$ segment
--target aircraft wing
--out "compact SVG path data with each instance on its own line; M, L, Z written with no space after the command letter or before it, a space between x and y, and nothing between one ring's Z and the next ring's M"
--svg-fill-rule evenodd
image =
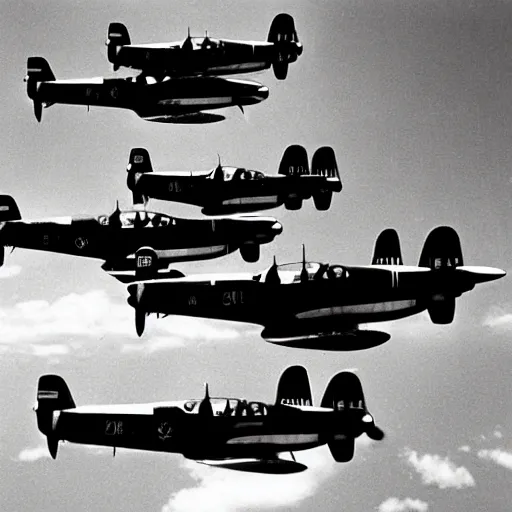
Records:
M196 460L196 462L214 467L229 469L240 471L257 473L272 474L288 474L301 472L307 469L307 465L291 460L281 459L277 457L268 459L250 458L235 458L216 460Z
M302 324L296 323L282 322L280 326L276 327L265 327L261 334L266 341L278 345L297 348L313 349L331 351L348 351L363 350L377 346L382 344L389 340L391 336L387 333L382 331L361 329L356 325L342 328L329 329L319 333L318 329L308 329Z

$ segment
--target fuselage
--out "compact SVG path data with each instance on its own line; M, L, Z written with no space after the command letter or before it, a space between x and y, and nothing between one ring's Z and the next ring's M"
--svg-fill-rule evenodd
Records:
M172 79L168 77L161 79L142 75L137 77L107 79L109 78L43 81L38 83L33 99L49 105L56 103L124 108L134 110L140 117L149 118L165 115L178 115L233 106L243 106L259 103L268 97L268 88L256 82L246 80L228 79L213 77L193 77Z
M254 211L273 208L281 205L289 198L309 199L316 192L332 191L339 192L342 184L338 178L328 178L321 176L303 176L267 175L258 171L232 167L222 167L200 175L189 175L173 173L136 173L128 182L129 188L138 194L157 199L179 202L201 206L203 213L212 215Z
M145 311L249 322L275 328L279 331L281 326L290 332L296 327L302 332L327 332L331 330L355 328L358 324L399 319L424 311L435 294L448 293L457 296L473 287L474 283L462 280L460 276L445 274L442 279L435 279L429 268L386 265L379 266L357 267L331 265L323 275L319 264L313 263L308 269L308 279L301 282L299 272L286 270L286 264L279 271L280 283L268 282L265 273L253 276L222 275L192 276L182 278L134 283L128 287L131 295L135 294L138 286L143 288L140 305Z
M125 45L119 48L115 60L116 66L123 66L155 73L166 73L179 76L188 75L226 75L261 71L269 68L275 58L276 51L272 43L260 42L223 40L201 37L192 37L183 42L173 42L165 43Z
M164 214L142 211L120 212L116 215L82 218L65 217L38 221L12 221L4 223L0 229L0 243L5 246L34 249L100 259L113 262L124 259L134 254L139 248L147 246L155 250L160 261L164 262L193 260L214 258L235 251L246 243L262 244L270 242L283 228L273 217L255 217L221 218L202 220L184 219L171 217Z
M247 402L236 399L212 398L213 416L205 418L198 414L200 400L138 404L98 406L85 406L54 412L53 421L54 436L61 440L77 443L179 453L190 459L218 459L246 457L271 458L282 452L308 449L324 444L335 435L345 434L355 438L363 433L361 419L365 412L362 408L348 411L336 412L328 408L305 406L277 406L256 402Z

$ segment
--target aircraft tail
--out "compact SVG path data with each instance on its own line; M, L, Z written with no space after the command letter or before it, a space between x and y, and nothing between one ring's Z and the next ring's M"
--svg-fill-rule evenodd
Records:
M339 192L342 190L342 186L338 168L334 151L332 147L328 146L324 146L317 149L313 155L311 165L311 175L323 176L329 179L330 188L326 190L321 190L313 194L313 198L315 206L319 211L325 211L329 209L331 203L333 191Z
M286 149L283 154L279 167L278 173L287 176L294 176L309 175L310 173L307 151L302 145L289 145Z
M419 261L419 266L431 268L433 270L439 270L452 269L463 265L463 259L461 246L459 237L457 233L452 227L446 226L439 226L431 231L427 237L424 244Z
M130 154L127 169L128 174L127 183L128 188L132 191L133 199L133 204L146 204L149 198L141 193L137 189L137 185L141 175L145 173L153 172L152 164L149 153L145 148L132 148Z
M287 368L281 375L278 385L276 397L276 405L288 405L311 406L313 405L311 390L307 371L303 366L295 365Z
M384 229L379 235L376 241L371 264L374 265L403 265L400 243L398 233L393 229Z
M341 433L335 433L327 443L335 462L348 462L353 458L355 450L355 438L364 432L372 439L381 441L384 437L384 432L375 425L373 418L368 412L360 379L353 372L343 371L335 375L328 384L321 402L321 407L330 408L342 415L340 419Z
M113 65L114 72L119 69L119 65L117 62L117 56L120 49L123 46L131 44L130 36L126 27L124 24L117 22L112 22L108 28L108 34L106 42L107 50L107 58Z
M267 41L275 44L276 52L273 63L274 74L278 80L284 80L287 75L289 63L296 61L298 56L302 54L303 48L299 42L295 26L294 19L291 15L284 13L279 13L272 21L269 31Z
M42 82L55 80L55 76L52 71L48 62L42 57L29 57L27 61L27 75L25 78L27 85L27 93L29 98L33 100L34 108L34 113L39 123L42 117L42 103L39 99L37 93L39 84Z
M66 409L71 409L76 407L69 389L63 378L57 375L46 374L40 377L38 385L36 415L38 428L47 438L48 447L52 458L56 459L59 439L57 429L58 418L61 410Z
M459 237L457 233L452 227L446 226L439 226L430 232L425 241L419 260L419 266L423 267L427 267L436 272L436 278L444 279L447 272L450 273L454 272L456 268L463 265L463 259L461 246ZM450 324L454 319L456 303L456 296L461 294L454 291L447 290L445 293L435 295L432 299L428 307L428 312L432 322L440 325Z

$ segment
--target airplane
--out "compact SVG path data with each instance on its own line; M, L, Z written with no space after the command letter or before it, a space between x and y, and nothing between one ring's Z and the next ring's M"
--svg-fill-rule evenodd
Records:
M209 219L183 219L156 212L133 210L120 211L118 204L112 215L70 217L59 217L29 221L23 221L16 202L10 195L0 195L0 266L4 264L5 246L39 250L100 259L105 261L102 268L123 282L133 281L135 274L135 253L140 260L137 264L139 271L145 265L144 252L149 250L151 255L157 254L162 263L152 277L159 274L167 277L177 272L164 267L171 262L213 259L239 250L244 261L253 262L259 260L260 244L269 243L282 232L282 226L275 218L258 216L221 217Z
M310 170L306 148L299 145L291 145L285 150L279 168L278 175L268 175L258 171L235 167L218 165L215 169L196 173L176 172L154 172L148 151L144 148L133 148L129 156L127 185L133 194L133 203L146 205L150 198L185 203L202 207L202 214L213 215L249 212L278 207L283 204L289 210L296 210L301 208L303 201L312 198L317 209L321 211L329 210L333 192L340 192L342 188L334 151L331 147L321 147L314 153Z
M319 407L314 406L307 371L303 366L291 366L284 371L278 383L276 400L274 404L230 398L210 398L207 385L202 399L136 404L98 405L77 406L64 379L57 375L43 375L39 378L35 411L39 430L47 437L47 444L52 458L56 459L59 441L67 441L72 443L112 447L114 455L117 448L124 448L181 454L185 457L207 465L242 471L275 474L296 473L308 469L306 465L297 461L293 453L327 444L335 461L341 463L352 461L355 449L355 439L365 433L371 440L381 441L385 434L375 423L373 416L368 412L360 379L349 371L338 372L329 382ZM290 452L293 460L280 458L279 453Z
M27 63L28 72L25 78L29 98L33 100L35 117L41 122L43 104L46 108L56 103L76 105L122 108L132 110L144 120L155 122L181 124L201 124L218 122L225 119L225 115L201 112L207 110L237 106L243 111L243 106L256 104L266 99L269 93L268 88L255 81L214 77L195 77L171 78L167 76L159 78L143 74L134 77L78 79L57 80L46 60L41 57L29 57Z
M414 315L427 310L434 324L450 324L454 318L456 298L473 288L477 284L502 278L506 273L501 269L478 266L464 266L459 236L452 227L440 226L430 232L426 240L417 266L404 266L398 235L394 229L386 229L377 238L371 265L354 266L313 262L305 262L304 246L302 263L277 265L275 258L271 267L260 273L193 275L175 274L173 278L158 280L147 279L158 262L156 254L147 254L147 266L128 287L128 302L135 310L135 322L138 336L143 334L147 314L181 315L253 323L263 326L262 337L268 342L290 347L341 351L366 349L380 345L390 339L390 335L383 331L362 329L361 324L394 320Z
M298 39L293 17L285 13L280 13L273 19L266 42L244 41L210 38L207 34L203 37L191 37L190 32L184 41L132 45L126 25L118 22L111 23L108 29L107 44L107 57L116 72L121 66L137 69L153 75L187 76L202 75L223 75L256 72L273 67L276 78L282 80L286 79L289 64L295 62L304 50Z

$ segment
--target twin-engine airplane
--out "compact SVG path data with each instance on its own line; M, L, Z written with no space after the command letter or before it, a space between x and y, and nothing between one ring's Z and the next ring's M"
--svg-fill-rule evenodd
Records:
M298 40L293 17L282 12L274 18L269 31L267 42L243 41L211 38L207 36L203 37L187 37L184 41L133 45L126 26L117 22L110 24L108 29L107 50L108 59L113 65L114 72L122 66L140 70L147 74L176 76L199 75L220 75L256 72L273 67L276 78L282 80L286 78L289 64L295 62L304 50Z
M262 337L269 342L291 347L330 350L358 350L374 347L387 341L391 336L385 332L359 329L361 324L399 319L428 310L431 320L437 324L450 324L454 318L456 297L472 289L477 284L504 277L505 271L495 268L464 265L459 237L452 227L442 226L436 228L428 235L421 254L418 266L404 266L398 236L394 229L386 229L377 238L371 265L355 266L306 262L304 256L301 264L272 265L268 270L258 274L222 274L182 276L171 279L147 280L151 265L157 266L157 255L145 253L146 268L138 270L143 279L128 286L129 295L128 302L135 310L136 328L139 335L143 332L147 313L158 313L220 319L253 323L263 325Z
M341 192L342 186L334 152L331 147L322 147L316 150L313 156L310 169L306 148L299 145L291 145L285 150L279 168L278 175L268 175L261 172L243 168L219 165L214 169L197 173L173 172L154 172L148 151L143 148L135 148L131 150L127 169L128 173L127 186L133 192L133 204L146 204L150 198L185 203L202 207L202 214L213 215L249 212L277 207L284 204L287 209L294 210L301 208L303 200L313 198L317 210L327 210L330 206L333 192Z
M308 449L327 444L336 462L348 462L353 458L356 438L365 433L373 440L382 440L384 435L367 409L361 384L357 376L349 372L340 372L332 378L324 394L320 407L314 407L306 368L292 365L284 371L279 381L275 405L229 398L210 398L207 386L204 398L169 402L138 404L76 406L65 381L57 375L44 375L39 378L36 412L38 428L46 437L51 456L56 459L59 441L104 446L124 448L183 454L187 458L209 465L243 471L279 474L300 472L308 467L296 461L292 452ZM279 459L279 453L291 452L293 460Z
M173 271L165 273L166 265L172 262L209 259L229 254L239 249L244 260L251 262L259 260L260 244L269 243L282 232L282 226L275 218L252 216L193 220L173 217L160 213L136 210L120 211L118 207L112 214L93 217L60 217L23 222L18 208L12 196L0 196L0 266L4 262L4 246L41 250L104 260L102 268L124 282L133 281L135 268L134 254L142 248L151 247L151 253L163 262L153 269L153 277L163 271L166 276L173 275ZM144 259L138 262L139 267L144 267Z
M268 97L268 88L254 81L213 77L185 77L181 78L157 77L142 74L136 77L118 78L103 78L56 80L48 63L43 57L29 57L27 63L27 95L33 100L36 119L41 122L43 104L46 108L56 103L76 105L111 107L133 110L137 115L147 121L183 124L200 124L217 122L225 119L224 115L201 112L207 110L236 106L243 110L243 106L259 103Z

